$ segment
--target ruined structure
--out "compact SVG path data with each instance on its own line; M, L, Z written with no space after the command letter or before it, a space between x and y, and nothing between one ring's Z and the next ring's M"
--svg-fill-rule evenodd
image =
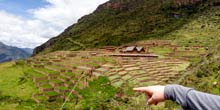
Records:
M131 46L123 48L120 52L123 53L145 53L145 51L144 47L139 46L141 47L135 46Z

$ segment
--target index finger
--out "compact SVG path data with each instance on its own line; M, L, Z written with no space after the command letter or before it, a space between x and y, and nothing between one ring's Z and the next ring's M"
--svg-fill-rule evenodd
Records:
M134 91L138 92L142 92L146 94L147 94L150 98L153 93L149 85L149 87L148 87L143 87L133 88Z
M133 88L134 91L139 92L147 92L148 88L149 87L139 87L137 88Z

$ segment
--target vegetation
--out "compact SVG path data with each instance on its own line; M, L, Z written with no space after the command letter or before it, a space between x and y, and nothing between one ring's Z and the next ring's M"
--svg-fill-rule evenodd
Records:
M220 45L216 46L208 55L199 62L192 65L191 67L192 69L188 72L192 74L188 74L182 78L184 78L184 80L180 80L182 81L180 83L185 85L188 86L192 87L205 92L212 93L218 95L220 95L220 87L219 83L220 79L220 54L219 49L220 51Z
M24 110L28 110L32 109L36 107L35 105L36 103L31 99L33 92L34 94L37 90L28 75L24 73L24 70L29 69L27 66L25 66L23 61L19 61L19 63L15 64L15 62L12 62L1 64L0 65L0 106L1 104L0 109L3 110L7 109L14 110L20 109Z
M181 35L175 36L172 34L169 36L166 35L185 27L184 25L196 19L203 14L204 11L209 11L213 10L213 7L218 7L218 1L210 0L202 0L202 2L186 5L182 5L180 6L175 4L174 0L168 0L161 2L161 0L151 0L119 1L120 0L113 1L113 0L109 2L119 4L120 8L113 9L108 7L105 5L100 6L95 12L89 15L83 17L75 24L66 29L62 34L52 39L43 45L35 49L35 54L39 53L43 51L45 53L58 50L80 50L80 49L104 46L109 45L114 45L116 46L131 42L149 39L170 39L179 41L184 43L187 40L182 40L186 38L178 32ZM187 36L191 38L191 44L195 42L195 43L199 44L200 42L197 37L195 39L193 34L192 36ZM200 26L196 28L205 28L209 26L205 24ZM204 35L199 35L205 38L205 33ZM50 43L49 47L45 46ZM216 13L216 17L220 14ZM192 28L189 32L193 32ZM208 32L213 32L212 30Z
M172 49L168 47L153 47L155 48L151 48L149 51L149 52L154 53L160 55L166 55L172 52Z
M58 73L58 72L44 68L37 68L36 70L43 72L45 72L45 74L54 74Z
M220 87L219 83L220 79L220 45L217 44L217 46L213 46L216 48L211 49L209 53L203 58L198 61L193 63L184 73L185 73L180 80L177 80L176 83L189 87L191 87L197 90L213 94L218 95L220 95ZM169 109L180 108L179 106L169 101L167 101L166 105Z
M114 96L117 90L116 88L110 85L110 80L109 80L105 77L99 77L99 78L93 81L89 82L89 86L86 88L82 90L79 90L79 93L82 94L83 99L78 103L83 107L81 109L107 109L108 103ZM79 109L81 108L77 108Z

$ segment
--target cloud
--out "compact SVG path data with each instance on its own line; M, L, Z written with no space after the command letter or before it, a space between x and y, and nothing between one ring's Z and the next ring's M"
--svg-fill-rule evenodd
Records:
M45 0L48 4L42 7L27 10L27 11L31 16L31 18L27 18L3 11L0 11L0 41L9 45L11 45L21 47L28 47L33 48L45 42L50 38L56 36L60 33L66 28L74 23L76 23L78 19L84 15L88 14L95 10L98 5L107 1L108 0Z
M28 47L33 48L38 45L48 40L48 37L53 35L58 34L57 30L53 28L48 27L48 25L43 24L41 21L37 20L28 20L18 16L8 13L4 11L0 11L0 41L8 45L16 46L21 47Z
M64 28L75 22L82 16L86 14L90 13L100 4L107 1L108 0L48 0L46 1L50 4L46 6L38 9L31 10L30 12L33 13L34 17L50 24L56 26L63 28Z

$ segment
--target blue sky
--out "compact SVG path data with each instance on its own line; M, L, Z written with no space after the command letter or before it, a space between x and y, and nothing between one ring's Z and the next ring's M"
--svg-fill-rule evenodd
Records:
M31 15L29 15L28 11L29 9L33 9L45 6L45 5L49 5L48 4L46 1L40 0L0 0L0 10L4 10L8 12L12 13L19 16L27 17L31 17Z
M99 5L109 0L0 0L0 41L6 44L11 46L15 46L23 48L34 48L49 40L49 39L58 35L65 29L69 26L77 22L77 20L81 17L94 11L97 7Z

